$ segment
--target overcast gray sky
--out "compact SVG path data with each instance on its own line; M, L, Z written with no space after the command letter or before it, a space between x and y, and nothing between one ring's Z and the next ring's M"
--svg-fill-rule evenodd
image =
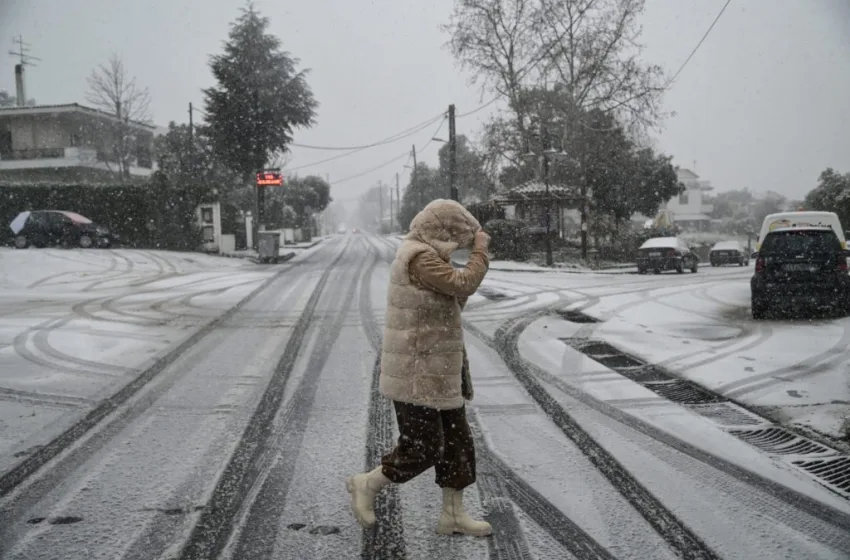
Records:
M719 190L747 187L757 191L773 190L798 199L814 186L819 172L828 166L850 173L850 0L732 0L730 7L664 99L665 110L675 112L658 135L658 145L683 167L692 167ZM436 116L453 102L461 114L490 100L456 68L439 25L448 21L453 0L300 0L255 0L256 7L271 20L271 30L311 73L309 81L320 106L317 127L296 133L297 143L324 145L358 145L383 138ZM243 0L0 0L0 42L4 53L20 33L42 61L27 74L28 95L42 104L84 102L87 74L113 51L122 54L130 73L151 90L154 121L163 127L170 121L187 122L189 101L202 106L201 88L212 84L207 55L218 52ZM663 65L672 76L710 24L726 0L648 0L643 22L647 61ZM333 186L335 199L351 199L380 180L391 182L399 171L403 186L407 181L406 153L414 142L420 151L434 133L430 128L407 139L299 171L329 174L333 184L398 157L402 159L378 170ZM498 104L457 122L458 132L476 137L490 110L497 110ZM336 154L295 148L289 167L301 166ZM0 89L14 90L13 57L0 56ZM436 163L436 141L421 154L420 161Z

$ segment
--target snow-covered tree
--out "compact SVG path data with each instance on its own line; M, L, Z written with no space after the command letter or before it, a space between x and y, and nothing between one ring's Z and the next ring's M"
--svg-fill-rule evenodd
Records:
M296 70L298 60L281 50L281 40L268 32L269 19L260 15L250 3L232 25L222 53L212 57L210 65L217 84L205 90L206 114L214 149L219 159L232 169L241 173L246 180L263 167L273 154L285 152L292 138L294 128L312 126L318 105L306 80L307 70Z

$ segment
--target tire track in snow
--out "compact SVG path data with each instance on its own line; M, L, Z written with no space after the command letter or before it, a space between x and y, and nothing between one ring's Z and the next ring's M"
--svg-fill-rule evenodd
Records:
M343 328L345 319L353 304L357 280L362 275L364 263L360 262L346 292L332 294L337 298L331 301L332 305L342 304L337 312L327 314L318 328L320 334L305 367L305 372L284 409L271 421L274 425L274 433L263 446L268 450L278 449L285 450L279 457L270 452L271 458L257 469L257 474L252 486L260 485L255 500L249 504L244 500L246 510L240 533L234 544L233 560L270 560L275 557L276 537L280 529L280 520L284 513L285 500L294 477L297 463L321 376L326 362Z
M97 403L91 410L49 442L35 451L15 466L0 475L0 498L7 496L38 472L49 462L74 445L77 441L86 436L108 416L117 411L181 356L195 346L206 336L224 323L292 267L284 267L267 279L230 309L208 322L179 344L157 359L149 366L110 396ZM45 480L34 493L49 491L50 487L59 483L55 476L45 476ZM76 450L85 455L94 454L96 445L88 450ZM114 422L126 420L119 415ZM108 431L108 426L103 426L101 430Z
M518 337L526 325L520 320L513 320L500 327L493 339L473 327L473 332L497 351L526 390L563 433L580 449L591 462L644 518L679 557L688 560L720 560L719 556L695 533L669 510L601 445L590 436L543 387L524 366L517 347Z
M331 273L348 249L350 240L332 261L322 274L299 319L261 399L215 487L210 500L178 556L182 560L216 559L226 546L245 500L261 473L264 458L275 435L275 418L279 411L288 381L313 320L313 316ZM308 417L306 413L315 393L315 382L305 388L298 399L293 395L293 402L302 413L295 416L295 422L306 422ZM325 352L312 354L306 378L312 370L320 372L329 348L316 346ZM337 336L345 315L341 313L336 335L332 332L327 335Z
M545 314L539 312L518 318L508 323L495 339L473 326L465 325L468 329L504 358L510 369L526 378L536 377L544 380L567 395L622 425L625 429L637 431L697 461L705 466L730 476L743 485L757 490L760 494L750 494L747 498L758 503L767 501L767 505L757 505L756 510L767 511L769 504L772 514L790 526L811 529L813 536L839 549L850 545L850 515L799 492L720 457L714 455L608 403L600 400L522 358L518 346L519 336L532 322ZM538 380L532 380L544 392ZM709 469L707 476L715 476Z
M393 407L391 401L380 394L379 387L381 356L381 333L373 314L371 298L371 290L374 271L381 260L386 260L381 254L380 249L374 247L371 242L367 242L369 252L374 252L374 258L361 282L359 298L359 308L362 324L368 340L376 354L370 387L370 396L365 459L365 469L370 470L379 464L384 450L392 448L394 436L393 424L394 420ZM391 485L378 495L375 505L376 515L379 521L372 530L363 529L363 541L361 553L361 560L403 560L407 557L402 515L401 500L398 485Z

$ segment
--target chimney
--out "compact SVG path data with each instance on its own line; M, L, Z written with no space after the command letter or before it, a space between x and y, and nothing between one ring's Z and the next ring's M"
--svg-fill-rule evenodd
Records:
M15 67L16 96L17 100L17 105L20 107L25 107L26 101L24 86L24 64L16 64Z

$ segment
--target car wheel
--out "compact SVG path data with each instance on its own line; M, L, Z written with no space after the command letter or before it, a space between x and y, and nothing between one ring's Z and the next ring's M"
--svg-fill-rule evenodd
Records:
M90 235L86 234L82 234L79 238L79 246L82 248L87 249L92 247L94 243L93 239Z
M14 239L14 246L18 249L24 249L29 246L29 242L28 238L24 235L17 235Z
M691 271L692 273L696 273L698 271L699 263L698 261L694 261L693 266L692 264Z
M684 263L678 263L675 268L676 272L679 274L683 274L684 272Z
M753 296L751 300L751 307L752 315L753 319L758 320L762 320L767 318L768 311L768 307L767 303L760 298Z
M654 274L659 274L661 273L661 269L660 268L657 268L653 269L653 271Z
M743 259L742 258L739 262L739 266L741 267L745 266L745 263Z

